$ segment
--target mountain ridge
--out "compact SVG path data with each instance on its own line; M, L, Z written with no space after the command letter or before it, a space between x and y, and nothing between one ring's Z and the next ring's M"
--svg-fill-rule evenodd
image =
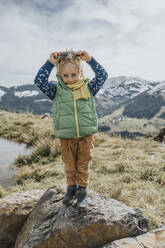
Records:
M137 123L141 121L140 127L144 125L144 123L148 126L154 119L154 129L152 125L151 130L158 130L158 126L165 125L165 81L158 82L154 81L148 81L135 77L121 76L107 79L103 86L100 90L95 98L96 100L96 106L97 112L99 119L99 125L103 126L103 130L112 130L113 118L118 119L118 122L114 121L115 125L120 126L119 131L125 127L118 125L118 123L122 124L126 123L129 118L129 122L132 122L135 126L134 119ZM0 86L0 109L8 111L14 111L18 113L29 112L36 114L44 114L45 112L52 113L52 101L48 97L44 95L36 85L32 84L26 84L28 85L17 86L13 86L9 88L3 87L5 86ZM139 131L139 129L135 129L131 126L132 130L135 132ZM159 125L156 124L158 121Z

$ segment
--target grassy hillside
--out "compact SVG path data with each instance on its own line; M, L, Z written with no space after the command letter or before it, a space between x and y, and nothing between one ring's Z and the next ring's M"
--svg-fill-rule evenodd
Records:
M112 121L115 119L120 118L118 117L123 116L123 111L124 107L122 107L119 109L115 111L110 115L107 115L101 118L99 118L99 123L108 122L110 123L110 131L107 132L110 134L116 133L120 133L124 131L126 132L133 133L137 133L137 132L145 136L155 135L158 131L159 133L160 128L165 126L165 119L163 119L162 120L161 115L162 117L165 111L165 107L163 106L159 112L159 113L155 115L152 119L149 120L145 118L138 119L138 118L125 117L124 120L122 120L114 124L113 123Z
M95 137L95 147L93 151L93 157L91 165L89 189L101 193L105 196L116 199L130 206L141 209L144 214L149 217L152 229L160 226L165 225L165 156L164 152L165 148L165 144L161 144L152 140L152 138L142 138L138 140L123 139L119 137L111 137L107 134L98 133ZM16 177L17 185L6 189L0 188L0 198L12 192L30 189L46 189L56 184L61 184L65 185L65 176L63 167L63 163L61 159L61 152L59 144L59 140L54 138L51 119L41 119L41 116L30 114L20 114L4 112L4 115L0 116L0 136L9 139L14 140L20 143L26 143L28 147L33 147L32 153L27 155L19 155L14 164L19 168Z

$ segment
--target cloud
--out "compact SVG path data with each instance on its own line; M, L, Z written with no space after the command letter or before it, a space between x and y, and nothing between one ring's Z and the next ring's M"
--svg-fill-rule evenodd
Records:
M0 60L1 64L0 71L0 85L4 85L8 86L13 85L32 83L38 70L46 61L52 51L59 50L63 50L67 48L82 49L86 50L100 62L108 71L110 76L130 75L137 76L152 80L162 80L165 78L164 71L164 62L165 50L164 46L165 42L164 30L165 26L165 18L164 14L165 8L165 4L164 0L117 0L90 0L51 0L47 1L43 0L23 0L4 0L0 2L0 13L1 17L0 28L1 33L0 42ZM85 72L88 76L93 76L93 73L89 70L88 65L84 64ZM55 79L55 69L51 75L50 80Z

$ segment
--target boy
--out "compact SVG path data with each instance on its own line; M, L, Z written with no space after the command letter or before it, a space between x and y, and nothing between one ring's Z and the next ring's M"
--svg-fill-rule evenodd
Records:
M72 204L73 200L77 197L77 208L82 209L87 209L87 191L89 172L89 163L91 159L91 150L94 145L94 134L98 131L98 126L95 101L94 97L108 77L107 73L99 63L85 51L79 51L75 52L71 51L65 52L51 52L49 59L40 69L35 78L34 82L42 91L46 95L53 101L53 106L52 110L53 116L53 123L55 136L60 139L62 158L64 165L67 181L67 192L63 199L63 204L68 205ZM81 65L81 60L86 61L94 71L95 77L90 81L84 78L83 75ZM54 66L57 68L57 78L58 82L56 84L48 82L48 78Z

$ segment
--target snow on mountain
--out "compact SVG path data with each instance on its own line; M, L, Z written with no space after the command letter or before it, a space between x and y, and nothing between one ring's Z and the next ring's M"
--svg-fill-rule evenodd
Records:
M5 92L4 91L0 89L0 97L1 97L5 94L7 93Z
M158 84L147 92L149 95L157 94L161 94L159 93L164 94L165 94L165 81L159 83L156 83Z
M118 97L126 97L133 98L143 92L151 89L156 85L156 82L151 82L141 79L133 77L128 77L123 76L119 77L115 77L107 79L107 80L103 86L103 87L99 92L97 96L103 95L109 97L109 98Z
M157 82L144 80L136 77L121 76L123 77L115 77L107 79L103 86L99 91L96 97L96 105L98 116L99 118L108 115L110 115L122 107L123 109L121 115L129 116L132 118L151 118L155 115L158 115L161 108L161 106L165 106L165 82ZM47 112L51 113L52 101L46 96L33 84L28 84L30 85L16 86L12 87L8 89L6 87L0 86L0 102L1 108L9 111L14 110L22 113L27 111L31 111L35 113L40 114Z
M34 96L39 94L39 91L31 90L27 90L23 91L16 91L15 90L14 95L19 97L22 98L20 97L25 97Z
M2 96L6 94L6 92L0 89L0 99L1 101Z

